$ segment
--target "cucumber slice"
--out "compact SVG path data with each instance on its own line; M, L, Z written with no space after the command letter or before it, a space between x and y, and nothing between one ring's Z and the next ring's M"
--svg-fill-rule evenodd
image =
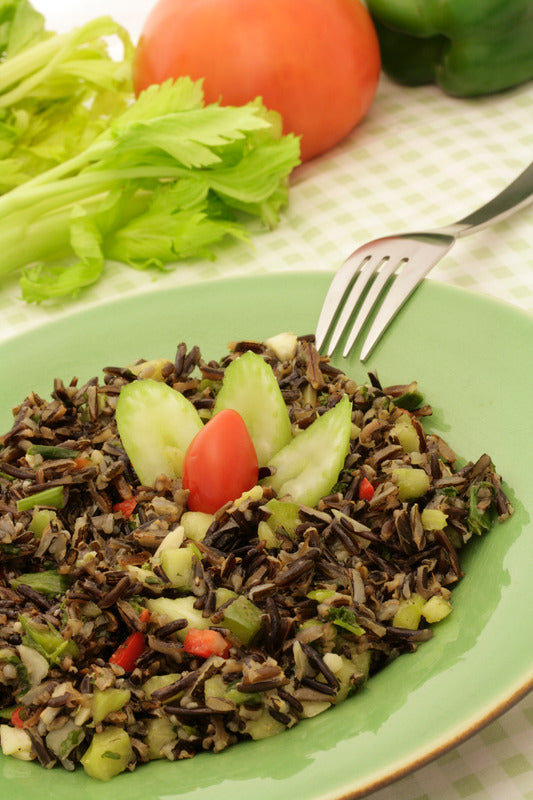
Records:
M203 613L201 609L197 609L193 606L196 601L196 597L191 595L181 597L173 598L160 597L147 599L146 605L150 612L154 613L161 616L166 616L170 621L178 619L186 619L188 623L186 627L178 631L176 635L180 641L184 641L187 632L189 628L193 628L202 630L208 628L211 623L210 618L203 617Z
M293 501L304 505L315 506L321 498L329 493L337 480L350 446L351 420L351 404L346 394L339 403L316 420L269 461L269 465L276 468L275 474L265 479L263 483L273 488L279 497L289 495Z
M214 408L215 414L223 409L231 408L239 413L243 419L255 447L259 466L264 466L272 456L290 442L292 437L291 424L287 408L277 381L271 368L262 357L250 350L229 364L225 371L222 386L217 396Z
M192 591L194 579L193 564L194 550L188 546L179 548L167 548L161 554L161 566L173 587L185 591Z
M397 468L392 470L392 473L396 478L398 489L399 498L402 502L420 497L428 491L430 484L429 477L423 468Z
M181 476L184 455L192 439L203 427L203 423L196 409L186 397L166 384L150 379L135 381L123 387L120 393L116 409L116 420L119 434L127 454L140 480L144 485L152 486L161 473L173 478Z
M175 740L176 736L173 726L168 717L157 717L146 720L146 737L145 741L148 748L148 759L153 760L163 758L162 749L165 745L169 744Z
M112 687L102 690L95 689L91 699L91 706L93 721L95 725L104 720L110 713L122 709L130 699L131 695L130 690Z
M94 778L105 781L114 777L125 770L129 762L133 760L133 751L128 733L122 728L112 725L105 728L100 732L96 732L87 750L81 759L82 766L88 775Z

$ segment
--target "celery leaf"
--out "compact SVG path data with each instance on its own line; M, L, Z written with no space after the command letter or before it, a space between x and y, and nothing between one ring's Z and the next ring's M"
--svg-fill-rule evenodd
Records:
M14 270L22 270L21 284L25 301L34 302L73 295L101 278L106 260L121 261L138 269L150 267L161 269L188 257L214 257L213 246L225 237L248 241L247 216L258 216L266 226L275 226L280 208L288 202L288 177L299 162L299 140L292 135L282 136L279 116L266 110L259 99L240 107L203 104L202 83L183 78L148 88L92 140L85 149L8 191L0 199L0 277Z

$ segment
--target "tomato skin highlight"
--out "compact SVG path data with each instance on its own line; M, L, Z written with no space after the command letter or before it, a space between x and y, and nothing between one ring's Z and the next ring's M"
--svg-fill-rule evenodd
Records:
M186 75L196 80L203 78L206 103L219 102L228 105L242 105L260 96L267 107L282 114L284 133L292 132L302 136L301 153L304 161L324 152L343 139L367 113L375 96L381 68L380 51L374 26L366 7L359 0L216 0L159 0L146 20L137 46L134 64L134 84L137 94L151 84Z
M185 455L182 480L183 487L189 490L188 506L190 510L213 513L227 502L236 499L244 492L256 485L258 478L258 462L254 446L242 417L232 409L224 409L211 418L190 444Z
M215 655L227 658L230 648L230 644L220 632L210 629L206 629L202 630L190 628L187 632L184 642L184 649L187 653L205 658Z

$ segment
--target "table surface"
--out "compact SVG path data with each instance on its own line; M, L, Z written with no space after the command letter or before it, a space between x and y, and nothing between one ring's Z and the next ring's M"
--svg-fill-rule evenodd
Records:
M215 278L292 270L335 270L355 247L378 236L446 225L466 215L494 196L533 160L533 83L499 95L469 100L450 98L434 87L402 88L382 77L374 105L365 120L335 149L294 171L288 207L275 231L254 233L253 249L240 242L221 249L215 261L198 260L166 273L139 272L120 265L108 270L101 282L69 303L35 306L23 304L15 278L0 287L0 341L51 320L115 297ZM369 795L372 800L533 799L533 695L528 695L494 722L451 751L386 788ZM431 274L429 278L496 297L533 315L533 204L505 221L458 242ZM127 27L135 42L153 0L79 0L67 4L60 0L34 0L34 4L45 16L49 30L65 30L101 14L109 14Z

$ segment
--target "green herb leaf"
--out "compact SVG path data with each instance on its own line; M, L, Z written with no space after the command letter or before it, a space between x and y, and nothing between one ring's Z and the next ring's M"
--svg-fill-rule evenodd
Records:
M341 606L339 607L332 607L330 608L326 617L328 621L332 621L336 626L344 629L358 636L363 634L364 630L356 621L355 615L353 611L345 606Z
M492 527L494 519L494 507L495 489L493 485L485 480L471 486L469 492L469 499L467 523L468 527L474 534L481 535L487 532Z
M68 589L72 582L69 576L60 574L55 570L44 570L46 571L31 573L24 573L9 582L13 589L22 584L29 586L39 592L48 596L53 596L62 595Z
M47 445L31 444L27 451L27 454L32 455L41 455L47 459L53 459L76 458L79 451L64 447L52 445Z
M38 625L28 618L23 615L19 615L19 620L22 626L24 633L22 638L24 643L28 646L33 648L46 658L50 664L58 664L65 655L71 655L75 657L78 653L78 648L75 642L71 639L64 639L59 631L52 627L50 624L46 627Z
M106 758L115 760L119 760L121 759L121 755L117 752L109 750L105 750L101 755L102 758Z

